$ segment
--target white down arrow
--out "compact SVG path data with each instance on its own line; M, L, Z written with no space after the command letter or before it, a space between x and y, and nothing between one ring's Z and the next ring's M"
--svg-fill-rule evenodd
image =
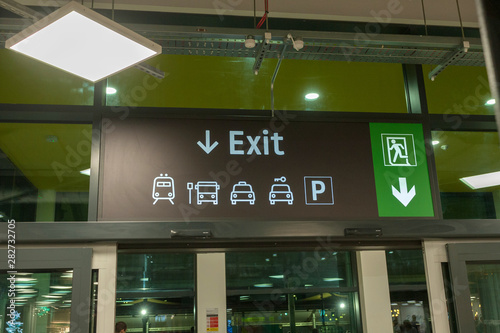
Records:
M407 182L406 178L399 178L399 184L400 190L398 191L393 185L392 188L392 194L406 207L412 200L415 196L416 195L415 186L412 187L410 191L408 191Z

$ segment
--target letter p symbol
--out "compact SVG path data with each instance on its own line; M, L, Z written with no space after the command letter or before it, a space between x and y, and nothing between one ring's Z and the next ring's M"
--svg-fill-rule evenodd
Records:
M317 201L318 199L318 194L321 194L325 192L325 184L323 181L313 180L311 183L312 189L312 193L313 201Z
M326 176L305 176L304 179L305 199L306 205L334 205L333 182L332 177Z

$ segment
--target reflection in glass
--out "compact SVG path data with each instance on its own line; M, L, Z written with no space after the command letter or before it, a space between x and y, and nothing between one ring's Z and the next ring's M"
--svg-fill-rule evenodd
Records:
M143 72L132 69L124 71L108 79L109 85L117 89L117 94L107 96L107 105L112 106L133 106L218 109L245 109L262 110L271 108L269 96L269 80L276 68L277 60L269 58L264 61L258 75L253 74L254 58L212 57L189 55L172 55L162 54L148 61L150 65L163 69L168 68L169 80L158 80ZM357 62L311 61L284 59L275 83L275 106L277 110L361 112L407 113L403 70L400 64ZM319 95L317 99L306 99L305 95L313 92Z
M436 131L432 133L432 140L439 143L433 144L438 179L441 195L443 213L444 219L495 219L500 217L500 186L490 186L474 190L461 180L461 178L487 174L500 171L500 144L497 132L480 132Z
M426 282L422 250L391 250L386 252L386 256L390 293L392 318L393 320L394 332L404 332L431 333L432 331Z
M62 272L20 272L15 275L15 279L9 280L7 279L13 276L4 273L0 274L0 293L6 296L0 298L0 308L2 312L2 318L10 318L6 317L9 311L10 299L15 299L15 309L20 315L18 322L22 323L23 332L50 333L69 332L70 326L71 301L72 293L72 283L73 275L72 271L64 271ZM15 287L15 295L12 295L10 290L12 283ZM7 324L4 320L5 328L1 330L3 331L7 328Z
M88 221L88 204L90 177L79 172L90 167L92 125L80 124L40 124L18 123L0 123L0 187L2 191L0 198L0 221L11 219L28 222L35 221Z
M153 254L119 253L118 258L116 311L116 321L123 321L127 323L128 331L142 332L144 328L151 331L172 332L191 332L191 327L195 327L194 308L194 255L181 253L157 253Z
M423 65L424 81L429 113L434 114L443 114L445 121L452 125L461 123L461 117L450 116L451 114L482 115L494 115L494 110L493 105L491 101L492 97L488 80L487 72L485 67L465 66L450 66L437 77L435 81L431 81L427 74L436 66L430 65Z
M474 317L477 333L494 332L500 332L500 313L498 307L500 303L500 264L496 263L484 264L467 263L467 269L471 299L472 314Z
M231 252L226 254L226 273L228 320L228 332L237 333L253 331L253 332L294 333L314 333L358 332L358 295L351 265L351 253L345 251L339 252Z

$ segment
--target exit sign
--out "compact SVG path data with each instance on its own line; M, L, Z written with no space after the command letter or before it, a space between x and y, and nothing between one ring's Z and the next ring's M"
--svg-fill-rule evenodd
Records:
M194 120L130 118L125 120L113 119L113 130L103 134L103 168L101 220L205 221L210 220L298 220L305 221L320 220L375 219L387 216L432 216L432 200L428 208L429 189L428 175L423 172L428 167L419 154L422 144L422 131L412 125L395 127L388 125L362 123L294 122L277 126L273 121ZM414 176L403 173L408 168L415 168Z

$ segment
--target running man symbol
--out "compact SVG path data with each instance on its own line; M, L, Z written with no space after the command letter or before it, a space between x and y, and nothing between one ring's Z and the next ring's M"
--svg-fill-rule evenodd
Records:
M417 164L416 160L415 147L413 138L413 134L382 134L383 149L384 157L384 166L416 166Z
M403 151L406 152L406 147L402 143L398 143L395 139L391 139L391 146L389 147L389 151L394 150L395 152L393 156L393 163L397 163L396 162L398 158L404 159L406 160L406 164L408 164L408 155L403 155ZM404 142L406 143L406 139Z

